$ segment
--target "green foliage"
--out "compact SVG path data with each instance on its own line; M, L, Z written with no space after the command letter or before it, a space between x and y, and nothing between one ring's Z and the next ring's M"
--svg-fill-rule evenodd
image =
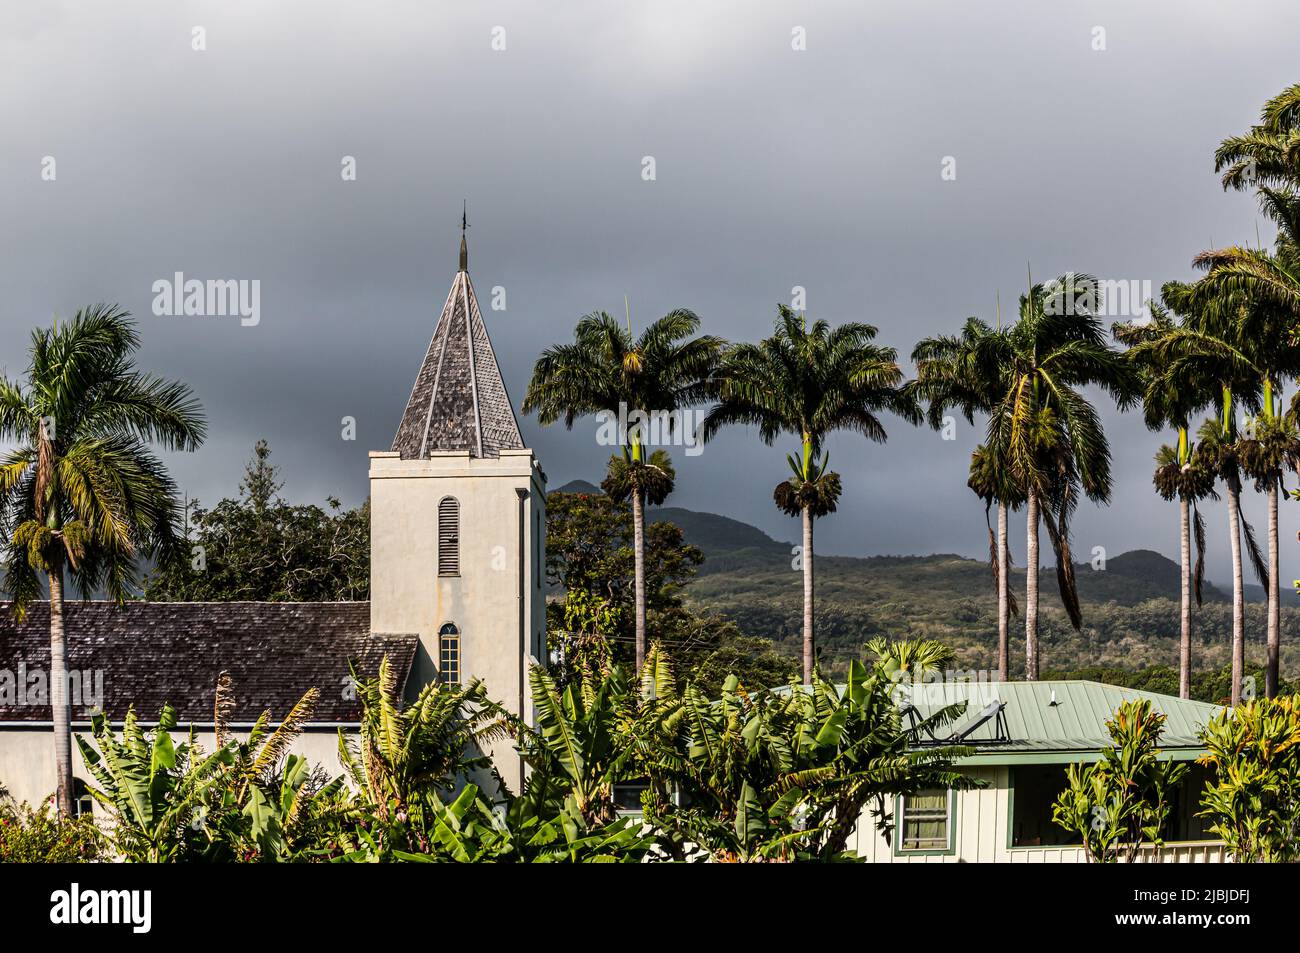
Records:
M688 852L701 849L720 861L848 860L847 840L868 804L882 831L889 830L888 797L929 787L968 787L976 783L952 771L953 762L967 750L954 747L917 748L918 735L904 726L891 694L895 682L881 667L854 662L843 690L817 677L809 691L796 686L783 691L747 691L734 677L728 680L719 699L710 701L692 685L655 715L665 736L676 738L676 745L661 745L644 757L643 766L658 787L675 791L680 806L663 797L646 798L646 819L669 834L659 847L677 859L687 859ZM964 705L940 709L916 729L934 731L958 717Z
M1072 764L1066 770L1068 786L1053 805L1053 821L1081 839L1089 862L1131 861L1143 843L1162 845L1161 832L1170 810L1170 796L1188 769L1186 765L1160 759L1158 746L1166 716L1154 711L1148 699L1123 702L1106 725L1113 743L1101 751L1102 759L1090 765Z
M61 820L48 800L35 810L26 804L16 804L4 797L0 802L0 863L52 863L93 862L103 858L105 851L104 837L88 814Z
M359 736L354 740L339 729L339 757L349 778L382 823L392 817L413 817L418 825L421 813L437 795L449 793L472 772L486 770L490 764L481 749L505 735L500 707L492 702L477 679L460 689L433 682L425 686L413 703L403 706L396 692L396 679L387 656L381 662L376 679L361 679L353 672L363 712Z
M146 581L145 597L157 601L344 601L368 599L370 536L369 501L354 509L344 509L337 499L330 497L325 506L289 504L278 496L281 485L276 468L269 462L270 450L265 440L258 442L242 483L238 499L223 499L210 510L191 500L186 545L156 568Z
M228 858L234 846L207 817L212 790L224 779L223 767L233 764L233 753L228 746L206 755L191 739L175 745L170 734L177 728L176 711L170 706L165 706L152 733L142 729L133 710L128 711L119 737L101 713L92 718L93 746L78 734L75 739L88 769L100 787L90 787L92 795L115 814L113 845L127 860L150 862L185 861Z
M179 509L175 484L149 445L168 450L194 450L207 433L201 411L188 386L138 371L133 362L141 340L128 312L103 304L78 310L71 321L33 332L25 381L0 380L0 436L13 445L0 464L0 518L9 529L5 587L20 609L41 593L39 574L68 570L77 589L88 595L99 587L118 602L132 594L141 557L166 557L175 550Z
M606 621L614 624L605 631L616 642L631 640L633 619L633 530L630 504L601 493L571 493L553 492L547 495L547 536L546 569L548 582L568 592L581 592L603 601L618 617ZM681 607L681 591L704 558L698 549L684 542L681 530L669 522L647 524L645 569L648 612L652 620L660 613L669 613ZM563 610L554 609L551 614L552 629L563 629Z
M1199 762L1214 769L1214 778L1202 794L1201 815L1212 820L1210 830L1221 837L1237 862L1293 862L1300 859L1300 843L1295 835L1300 828L1300 695L1249 701L1232 710L1223 710L1201 734L1208 750Z

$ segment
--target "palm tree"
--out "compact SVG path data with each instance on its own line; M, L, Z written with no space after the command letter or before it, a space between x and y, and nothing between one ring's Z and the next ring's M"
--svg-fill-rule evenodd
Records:
M936 336L924 339L915 346L911 359L917 364L917 379L908 386L915 395L928 403L926 418L934 429L942 428L945 411L956 407L972 425L975 413L990 414L1007 388L1006 367L995 359L1001 346L996 338L1007 333L1000 328L996 331L975 317L968 319L960 336ZM978 446L972 455L968 485L984 502L990 542L990 560L998 602L998 679L1009 679L1009 618L1018 611L1009 590L1008 509L1017 509L1025 500L1004 462L1005 447L985 445ZM996 536L988 517L994 504L997 508L997 529Z
M1300 351L1291 340L1293 321L1276 303L1267 303L1248 293L1248 287L1213 270L1191 286L1171 281L1166 287L1166 299L1193 316L1191 329L1179 333L1174 342L1179 357L1170 364L1171 373L1187 366L1210 380L1217 376L1223 395L1222 418L1213 447L1229 494L1229 510L1240 513L1240 483L1243 473L1254 481L1257 490L1269 495L1269 563L1260 558L1251 525L1242 521L1249 557L1268 595L1268 659L1264 688L1271 698L1278 690L1278 659L1281 648L1281 569L1279 565L1278 500L1284 469L1295 469L1300 459L1300 437L1295 424L1295 409L1282 413L1281 383L1300 374ZM1244 677L1244 605L1241 620L1234 619L1234 661L1240 669L1235 678ZM1236 420L1226 421L1237 399L1246 410L1254 414L1243 434L1236 432Z
M1215 153L1215 170L1223 173L1223 188L1243 189L1256 185L1292 187L1300 183L1300 84L1294 84L1267 101L1261 112L1260 122L1243 135L1230 137L1222 142Z
M840 475L830 470L824 446L830 432L847 429L879 443L888 438L878 414L886 409L915 424L921 419L913 395L904 389L895 349L873 344L878 329L855 321L832 328L825 320L809 325L804 317L779 304L774 334L758 344L737 344L726 353L719 371L719 403L707 416L702 429L706 441L727 425L756 425L763 442L769 446L782 434L792 434L800 440L800 454L787 457L793 475L775 488L774 499L781 511L802 517L803 541L801 552L804 592L803 635L803 674L805 684L811 684L814 666L814 564L813 521L835 510L841 491Z
M1069 543L1069 523L1080 491L1099 504L1108 501L1111 488L1110 452L1098 414L1079 389L1094 384L1111 394L1122 409L1130 403L1137 388L1133 368L1110 346L1097 315L1099 305L1096 280L1089 275L1069 273L1046 285L1033 285L1020 297L1018 322L998 341L996 358L1006 369L1007 386L990 416L987 444L1005 448L1006 466L1026 495L1027 532L1026 635L1026 679L1039 678L1038 617L1039 524L1046 526L1056 557L1058 586L1068 615L1076 630L1082 623Z
M140 340L128 313L111 304L78 310L71 322L33 332L25 382L0 379L0 436L17 444L0 465L0 520L9 536L6 587L19 614L41 595L41 576L48 586L51 652L50 686L56 760L58 809L66 817L72 810L70 703L67 688L63 607L65 572L86 599L98 586L120 604L135 586L141 557L170 558L176 551L179 510L175 485L148 444L171 450L195 450L205 437L205 425L198 405L187 385L139 372L132 361Z
M724 341L711 335L696 336L701 321L693 312L678 309L653 322L638 337L605 312L591 313L578 322L573 343L551 346L538 358L523 403L524 412L537 412L540 424L548 425L562 418L570 430L577 419L592 413L618 422L617 437L622 459L614 455L606 482L608 491L631 499L634 529L635 659L638 672L646 655L645 503L659 504L672 489L674 477L665 452L647 454L647 446L656 438L654 421L671 430L680 426L678 411L707 401L713 392L713 373Z
M1225 289L1212 295L1208 285L1168 282L1161 291L1164 304L1182 317L1181 325L1167 329L1157 340L1146 345L1153 365L1161 368L1161 378L1176 387L1178 382L1197 381L1212 394L1218 394L1218 414L1200 427L1198 456L1215 476L1223 481L1228 504L1229 540L1233 566L1232 705L1240 703L1244 681L1245 629L1242 539L1261 583L1268 587L1268 569L1259 553L1250 524L1241 516L1242 445L1236 418L1237 406L1256 413L1262 407L1261 386L1266 377L1248 355L1253 345L1242 336L1247 323L1242 314L1252 306L1247 296Z
M997 504L997 534L989 525L990 557L998 599L998 661L999 681L1010 680L1009 636L1011 616L1019 615L1019 608L1010 588L1011 560L1008 539L1008 511L1018 509L1026 503L1026 495L1006 463L1006 448L980 444L972 452L967 485L985 503L986 525L992 504Z
M1177 430L1177 445L1162 445L1157 452L1153 483L1164 500L1178 500L1180 513L1180 698L1190 698L1192 626L1191 598L1194 591L1198 608L1202 601L1205 541L1205 521L1197 509L1198 501L1207 497L1218 498L1214 488L1215 474L1189 437L1190 419L1214 398L1204 381L1185 374L1181 379L1170 377L1167 366L1159 357L1159 352L1181 328L1169 311L1158 303L1151 302L1151 320L1146 324L1118 323L1113 328L1116 339L1130 348L1127 353L1141 375L1145 423L1152 431L1171 426ZM1193 531L1196 539L1197 559L1193 570L1191 551Z

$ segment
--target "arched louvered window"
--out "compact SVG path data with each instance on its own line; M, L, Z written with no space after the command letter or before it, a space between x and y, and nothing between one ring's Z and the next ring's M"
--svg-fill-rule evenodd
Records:
M458 576L460 567L459 501L452 497L445 497L439 502L438 517L438 576Z
M446 623L441 628L439 634L439 656L438 679L441 684L451 687L459 688L461 683L461 646L459 629L452 623Z

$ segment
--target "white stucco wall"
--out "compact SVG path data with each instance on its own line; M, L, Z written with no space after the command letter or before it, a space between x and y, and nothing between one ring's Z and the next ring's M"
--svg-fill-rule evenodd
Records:
M461 642L462 683L474 676L482 679L490 696L514 712L528 717L527 669L534 659L545 661L545 478L530 450L504 451L496 458L474 458L467 452L433 452L428 460L403 460L391 452L371 452L371 630L377 633L420 635L420 646L408 686L408 696L436 677L439 629L449 621L459 627ZM439 578L437 560L439 501L451 495L460 503L460 575ZM523 767L508 740L491 753L511 789L519 790ZM522 553L520 541L521 506L519 491L524 491ZM521 645L520 617L521 599L524 623Z

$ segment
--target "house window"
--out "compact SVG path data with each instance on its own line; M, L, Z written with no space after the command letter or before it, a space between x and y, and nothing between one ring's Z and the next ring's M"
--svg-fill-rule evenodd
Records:
M899 797L899 848L900 852L919 851L948 851L951 847L951 793L944 789L930 789Z
M439 658L438 679L441 684L458 689L461 683L461 657L460 634L458 629L453 623L448 623L441 627L439 635Z
M82 779L74 777L73 782L73 814L77 817L92 815L94 800L88 789L86 782Z
M458 576L460 555L459 536L459 518L460 512L459 503L454 497L445 497L440 501L438 511L438 576Z
M1017 765L1009 768L1009 782L1011 790L1010 832L1010 847L1074 846L1080 843L1078 836L1053 822L1053 805L1065 785L1065 763L1038 765Z
M541 542L542 536L542 522L540 510L535 510L534 529L534 569L533 573L536 587L539 591L542 587L542 566L543 562Z

